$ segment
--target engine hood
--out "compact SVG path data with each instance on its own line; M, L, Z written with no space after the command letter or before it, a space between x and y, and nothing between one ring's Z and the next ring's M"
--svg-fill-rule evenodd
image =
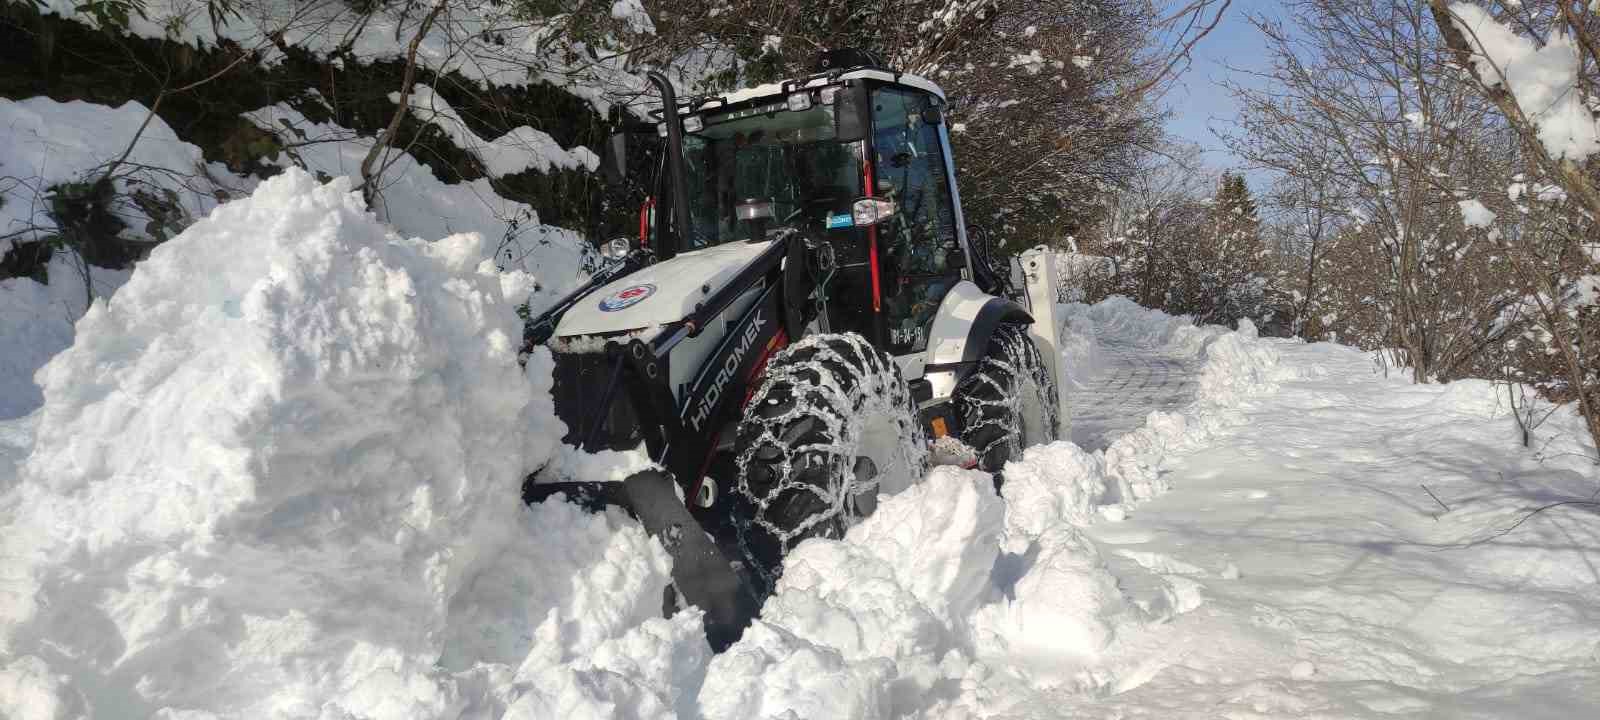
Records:
M555 336L562 337L629 331L668 323L684 318L695 310L695 305L734 279L741 270L767 250L774 240L755 243L737 241L701 250L678 254L669 260L657 263L616 280L596 290L565 313L556 329Z

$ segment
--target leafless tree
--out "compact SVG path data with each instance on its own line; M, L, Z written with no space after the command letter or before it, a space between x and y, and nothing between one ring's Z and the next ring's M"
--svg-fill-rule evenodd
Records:
M1518 380L1535 382L1557 398L1574 401L1584 419L1600 460L1600 243L1595 240L1600 209L1600 193L1595 160L1552 149L1540 135L1547 107L1529 107L1518 96L1502 59L1485 52L1485 41L1449 2L1430 0L1428 9L1452 58L1480 97L1492 104L1516 138L1518 182L1506 197L1506 203L1490 201L1501 208L1488 235L1508 261L1521 296L1514 310L1530 324L1526 345L1539 349L1517 366ZM1575 82L1566 92L1579 94L1592 116L1600 87L1600 20L1593 11L1566 0L1544 0L1502 7L1497 21L1533 46L1554 35L1571 40L1570 66Z
M1372 253L1363 253L1375 264L1351 271L1381 274L1382 283L1370 297L1382 310L1365 316L1378 325L1353 331L1366 344L1396 348L1396 357L1419 383L1458 376L1476 359L1506 300L1504 291L1473 267L1489 260L1481 250L1476 251L1459 220L1458 185L1499 141L1486 104L1447 72L1425 7L1374 0L1295 0L1288 5L1293 30L1261 17L1252 20L1268 44L1274 65L1266 73L1270 91L1235 83L1232 88L1242 107L1242 119L1229 140L1236 152L1256 165L1292 178L1321 162L1323 177L1339 188L1322 200L1324 216L1346 216L1352 221L1341 242L1370 241Z
M1203 201L1214 185L1214 174L1204 166L1198 146L1164 145L1159 152L1142 157L1126 187L1108 196L1103 219L1083 245L1084 252L1109 258L1113 266L1109 286L1100 292L1090 292L1087 298L1093 300L1108 294L1124 294L1150 307L1162 307L1169 287L1185 263L1180 260L1203 227Z

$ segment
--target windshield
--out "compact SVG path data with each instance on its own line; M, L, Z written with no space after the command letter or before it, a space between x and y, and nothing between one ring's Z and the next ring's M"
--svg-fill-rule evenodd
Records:
M790 111L781 100L773 104L706 117L704 130L684 136L690 232L686 251L749 238L784 225L822 230L849 225L850 204L861 194L861 143L834 141L833 107L819 104L802 111ZM751 202L771 202L771 217L739 221L737 206Z

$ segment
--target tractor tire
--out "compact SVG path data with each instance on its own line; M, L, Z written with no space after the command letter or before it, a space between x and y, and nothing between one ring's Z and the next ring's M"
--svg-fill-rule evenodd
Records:
M1021 457L1023 448L1058 439L1060 427L1056 398L1056 381L1024 325L1002 324L995 331L978 366L957 385L952 397L963 428L962 439L976 454L979 469L995 474L997 490L1001 484L1000 474L1007 462Z
M763 591L770 591L781 572L782 557L802 540L812 537L840 538L853 523L874 509L880 485L887 482L895 489L922 479L927 448L906 383L889 356L855 333L809 336L771 357L762 381L749 400L737 431L735 453L738 478L732 493L736 501L734 523L740 550Z

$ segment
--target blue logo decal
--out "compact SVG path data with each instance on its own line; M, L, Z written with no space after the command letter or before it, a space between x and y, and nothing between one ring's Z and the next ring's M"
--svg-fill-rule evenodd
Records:
M854 224L852 215L846 214L829 215L826 221L826 228L832 229L852 227Z
M652 284L641 284L628 287L613 293L600 301L599 310L606 312L618 311L634 305L646 299L656 291L656 286Z

